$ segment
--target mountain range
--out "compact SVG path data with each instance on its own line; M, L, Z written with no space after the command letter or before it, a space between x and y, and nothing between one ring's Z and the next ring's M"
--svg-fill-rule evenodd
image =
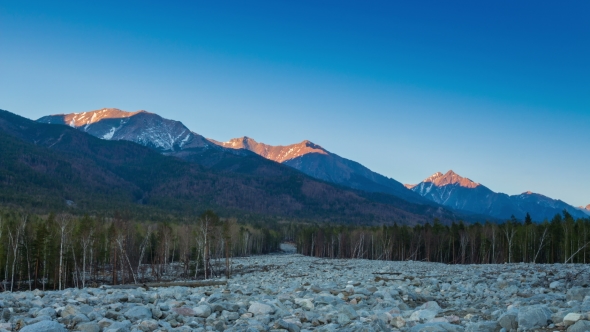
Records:
M180 122L163 118L159 115L143 111L135 112L125 112L118 109L106 108L90 112L50 115L37 119L41 123L67 125L106 140L128 140L155 149L165 154L200 163L211 163L209 159L203 160L202 156L206 150L213 149L231 154L244 154L244 151L249 151L270 160L287 165L317 179L347 187L364 191L390 194L413 203L432 204L403 186L400 182L371 171L359 163L340 157L309 141L287 146L273 146L264 144L247 137L233 139L228 142L221 142L206 138L190 130Z
M528 191L518 195L510 195L494 192L483 185L461 176L450 170L444 174L438 172L415 185L406 185L407 188L430 200L453 209L491 216L495 218L505 220L513 216L522 221L528 212L534 221L550 220L554 216L566 210L575 217L582 218L587 216L576 208L560 200L555 200L540 194Z
M119 127L110 139L97 137L70 127L71 121L65 125L48 124L32 121L6 111L0 111L0 203L4 206L13 206L34 211L62 211L67 208L80 213L111 213L116 210L149 216L158 215L164 219L171 215L179 216L196 215L206 209L213 209L221 215L258 220L292 220L354 224L421 224L437 218L446 223L469 217L448 210L436 204L415 204L391 195L366 193L315 179L289 167L261 157L249 151L229 149L213 145L170 144L171 149L144 141L145 146L124 140L114 140L116 132L125 128ZM138 113L117 118L118 122L144 114ZM173 153L187 153L187 159L177 158Z
M344 186L369 192L378 192L390 194L404 199L411 202L425 203L424 199L405 188L403 184L393 179L384 176L370 170L357 162L339 156L326 150L322 147L307 140L287 146L274 146L260 143L249 137L234 138L227 142L220 142L210 139L210 141L225 148L249 150L267 159L287 165L315 178Z
M586 216L586 212L558 200L530 192L511 196L501 193L495 193L488 188L450 171L445 174L437 173L416 185L403 185L397 181L374 172L359 163L339 156L310 141L284 146L274 146L258 142L248 137L237 138L224 142L208 139L190 130L180 122L163 118L159 115L143 111L126 112L112 107L89 112L51 115L37 119L39 123L67 125L104 140L127 140L148 147L165 155L177 157L213 170L265 177L282 173L273 164L282 164L321 181L364 192L365 197L371 196L373 200L390 203L394 200L398 206L407 204L406 208L416 205L429 206L428 211L438 210L441 214L455 217L460 215L466 218L505 220L513 216L522 221L528 212L535 221L549 219L565 210L577 217ZM446 212L441 206L446 207L456 212ZM261 158L275 163L262 163Z

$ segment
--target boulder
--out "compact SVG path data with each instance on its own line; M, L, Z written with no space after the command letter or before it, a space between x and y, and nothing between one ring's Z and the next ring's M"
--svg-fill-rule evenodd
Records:
M567 332L583 332L590 331L590 321L585 320L581 320L568 327Z
M142 306L135 306L130 309L124 313L125 317L132 321L144 320L152 318L152 314L151 310L146 307Z
M469 324L465 330L467 332L495 332L500 330L501 329L500 325L496 322L490 321L483 321L485 322L480 322Z
M262 315L271 314L275 311L273 307L269 305L262 303L257 302L253 302L250 306L248 310L248 312L249 312L255 315Z
M425 309L421 309L413 312L410 316L408 320L412 321L423 322L427 322L435 318L435 317L437 313L434 311L429 310Z
M572 300L579 301L583 301L585 297L586 296L590 295L590 288L577 287L573 287L567 291L566 298L567 301L574 301Z
M301 306L302 309L307 310L309 311L314 309L314 305L311 299L298 298L294 298L296 299L294 300L297 305Z
M59 313L61 317L67 317L71 315L75 315L79 313L79 310L77 306L71 305L69 304Z
M359 316L357 313L351 306L345 305L346 306L342 306L339 311L340 313L346 315L349 320L353 320L358 318Z
M460 326L447 323L426 323L424 324L418 324L412 327L409 331L412 332L463 332L464 328Z
M139 329L140 330L146 332L151 332L156 330L159 326L157 321L153 320L145 320L140 323L138 327Z
M20 331L21 332L66 332L67 330L60 324L54 321L42 321L37 323L23 327Z
M518 313L517 319L519 328L528 330L540 327L544 327L550 324L550 320L552 315L552 311L546 306L542 305L535 305L521 308Z
M100 332L100 327L97 323L89 322L87 323L82 323L77 325L76 328L77 331L90 332Z
M517 313L515 312L510 312L503 314L498 320L498 324L503 328L505 328L508 332L512 329L516 330L518 327Z
M176 308L173 308L172 311L178 314L178 315L192 317L196 316L196 312L192 309L187 307L180 307Z
M569 313L563 318L563 322L565 326L568 326L573 325L578 321L579 321L583 318L582 314L576 313Z
M211 312L211 308L207 305L201 305L193 309L195 313L195 316L206 318L210 316L212 311Z

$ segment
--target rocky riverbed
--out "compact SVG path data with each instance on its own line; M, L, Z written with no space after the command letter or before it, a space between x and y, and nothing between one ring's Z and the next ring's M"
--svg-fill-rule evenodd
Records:
M570 332L590 331L590 270L588 265L544 265L522 264L484 265L450 265L421 262L392 262L356 260L321 259L291 254L233 259L235 273L225 286L120 289L96 288L0 293L0 331L110 331L397 331L545 331L566 330Z

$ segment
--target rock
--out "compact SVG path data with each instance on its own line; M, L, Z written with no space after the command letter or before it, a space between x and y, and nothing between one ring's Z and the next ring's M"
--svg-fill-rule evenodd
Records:
M40 315L27 322L29 325L32 324L37 323L43 321L50 321L53 319L49 316L45 315Z
M582 319L583 317L581 314L577 313L569 313L563 318L563 322L566 327L572 325L573 325L578 321Z
M590 331L590 321L585 320L582 320L578 321L574 324L569 327L568 326L567 332L583 332Z
M551 290L552 289L555 289L561 287L561 282L557 281L553 281L555 282L551 282L549 286Z
M197 315L195 311L193 309L186 307L181 307L177 308L174 308L171 310L179 315L184 316L193 317Z
M211 314L211 309L209 306L205 305L201 305L193 309L195 313L195 316L206 318L210 316Z
M157 321L153 320L145 320L140 323L138 327L139 329L140 330L146 332L151 332L156 330L159 326Z
M275 312L274 308L269 305L263 303L255 302L250 305L248 312L249 312L255 315L262 315L271 314Z
M20 331L21 332L66 332L67 330L60 324L54 321L42 321L37 323L23 327Z
M106 329L102 332L128 332L131 325L131 323L128 319L124 321L120 322L114 322Z
M437 313L433 311L425 309L419 309L421 310L414 311L410 316L408 320L412 321L423 322L427 322L435 317Z
M144 320L152 318L152 314L151 310L146 307L142 306L135 306L130 309L124 313L125 317L132 321Z
M48 316L52 318L55 318L57 315L56 311L52 308L51 307L47 307L40 310L35 314L38 316L40 316L44 315Z
M517 313L515 312L510 312L503 314L498 320L498 324L503 328L504 328L509 331L512 329L516 330L518 327Z
M420 309L425 310L429 310L435 312L437 315L442 310L438 303L434 301L429 301L417 308Z
M412 327L409 331L412 332L461 332L465 329L460 326L455 325L447 323L426 323L424 324L419 324Z
M583 301L586 296L590 295L590 288L577 287L573 287L567 291L566 298L567 301Z
M156 319L160 319L163 315L162 311L157 307L151 309L152 313L152 318Z
M469 324L465 330L467 332L495 332L500 330L501 329L500 325L496 322L487 321L481 322L480 322Z
M82 323L77 325L76 328L77 331L90 332L100 332L100 327L97 323L91 322L87 322L89 323Z
M280 319L277 324L279 328L285 329L286 330L290 332L300 332L300 329L296 324Z
M305 310L306 310L310 311L314 309L314 305L311 299L297 298L293 300L295 301L295 303L300 306Z
M342 306L339 311L340 313L346 315L349 320L353 320L358 318L359 316L357 313L351 306L345 305L346 306Z
M397 328L401 328L405 326L406 325L406 321L400 316L395 316L390 320L390 324L395 327Z
M529 330L538 327L545 327L550 324L550 320L552 315L552 311L545 306L541 305L535 305L521 308L518 313L517 319L519 328Z
M72 305L68 304L64 309L59 312L60 317L67 317L71 315L75 315L79 313L79 310L77 306Z
M12 314L10 310L8 308L4 308L2 311L2 320L6 321L7 323L10 319Z
M346 325L350 323L351 320L346 314L340 313L337 316L337 320L338 324L342 325Z

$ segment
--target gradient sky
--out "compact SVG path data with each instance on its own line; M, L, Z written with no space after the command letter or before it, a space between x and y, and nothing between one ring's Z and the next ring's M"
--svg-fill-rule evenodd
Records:
M577 205L590 204L590 1L385 1L381 2L311 1L171 1L165 2L137 1L0 1L0 108L34 119L48 114L90 111L110 106L133 112L142 109L181 121L196 133L222 141L245 135L267 144L284 145L308 139L337 154L359 162L373 170L404 183L417 183L435 172L453 170L496 191L515 194L530 190Z

